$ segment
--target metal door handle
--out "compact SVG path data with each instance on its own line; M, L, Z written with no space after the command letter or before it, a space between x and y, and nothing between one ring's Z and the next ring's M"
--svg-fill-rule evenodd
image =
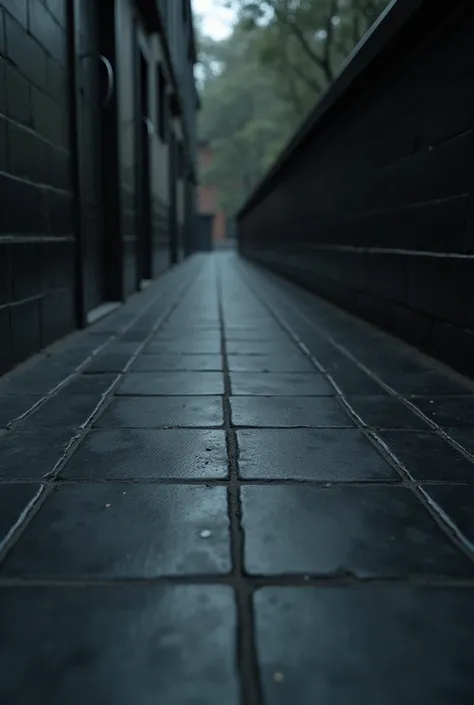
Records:
M152 122L150 118L148 117L144 117L143 120L146 126L148 135L151 136L154 134L154 127Z
M109 103L111 99L113 93L114 87L114 73L113 68L110 61L104 55L100 54L98 56L100 62L102 62L106 68L108 81L106 94L102 104L103 107L106 107ZM98 55L91 53L86 53L79 57L81 61L87 58L94 58Z
M114 72L111 63L104 55L100 54L99 57L100 60L104 65L107 71L108 83L106 95L103 102L103 107L106 107L109 103L111 99L113 93L114 87Z

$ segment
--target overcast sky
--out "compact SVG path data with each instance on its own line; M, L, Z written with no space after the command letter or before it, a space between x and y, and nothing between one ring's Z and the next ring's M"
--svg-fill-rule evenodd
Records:
M218 40L226 37L230 32L232 21L234 14L232 11L222 7L220 0L192 0L192 4L194 13L203 17L203 29L206 34Z

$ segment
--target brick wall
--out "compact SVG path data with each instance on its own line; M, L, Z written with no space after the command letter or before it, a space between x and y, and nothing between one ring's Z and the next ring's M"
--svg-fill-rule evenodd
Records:
M474 54L471 47L474 34L474 7L468 2L443 3L433 0L422 3L358 76L315 125L303 144L291 154L241 215L239 225L241 253L283 273L469 373L474 373L474 273L473 198ZM368 45L390 25L390 14L383 27L368 40Z
M71 211L71 192L66 75L67 46L66 39L66 0L0 0L0 347L0 374L74 327L73 300L73 267L74 245Z
M219 191L217 186L204 184L199 186L198 191L198 212L203 215L214 214L212 229L213 242L217 243L226 239L226 218L225 214L219 207ZM207 168L211 163L214 156L211 148L207 145L201 145L198 155L199 167L201 171Z

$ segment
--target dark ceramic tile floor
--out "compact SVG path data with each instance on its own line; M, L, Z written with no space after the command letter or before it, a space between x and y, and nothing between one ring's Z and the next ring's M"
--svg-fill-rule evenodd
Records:
M470 385L411 354L312 296L226 254L198 256L178 267L96 327L82 333L68 353L55 352L53 368L46 357L24 372L19 370L0 383L0 617L0 702L42 705L149 705L160 702L176 705L347 705L421 705L468 705L474 689L474 656L471 645L474 622L474 396ZM66 384L50 394L52 380Z

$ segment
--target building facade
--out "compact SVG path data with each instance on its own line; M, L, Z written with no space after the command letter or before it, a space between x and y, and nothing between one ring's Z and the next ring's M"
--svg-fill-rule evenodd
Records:
M198 102L193 73L196 55L190 0L0 0L0 374L60 337L103 316L193 250L196 171L196 117Z

